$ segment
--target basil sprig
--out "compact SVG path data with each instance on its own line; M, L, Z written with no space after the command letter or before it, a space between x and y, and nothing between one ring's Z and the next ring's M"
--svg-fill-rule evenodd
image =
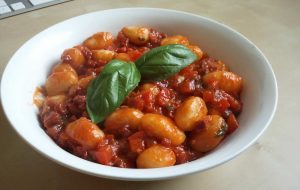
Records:
M91 119L94 123L98 123L104 120L106 117L108 115L121 105L124 100L129 93L137 86L141 78L140 72L137 69L134 63L128 63L123 61L117 60L112 60L105 66L100 75L93 80L89 85L87 91L87 110L89 115Z
M196 55L183 45L173 44L154 48L140 57L135 63L129 63L119 60L113 60L106 64L102 71L89 85L87 91L87 96L86 105L89 116L94 123L98 123L102 121L111 113L122 104L126 97L138 84L142 78L145 81L157 81L165 79L176 73L197 59Z
M161 80L166 79L180 71L182 69L190 64L197 59L196 55L192 52L186 47L182 45L176 44L161 46L153 49L143 55L136 61L136 65L141 74L143 80L150 81L157 81Z

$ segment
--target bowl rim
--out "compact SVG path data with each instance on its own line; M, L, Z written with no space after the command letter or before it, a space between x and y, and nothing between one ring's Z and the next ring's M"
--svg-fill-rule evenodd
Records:
M158 8L138 7L129 7L125 8L109 9L91 12L70 18L50 26L33 36L22 45L14 54L6 65L1 78L1 102L4 114L12 127L23 140L38 152L59 164L77 171L91 175L105 178L123 180L141 181L152 180L160 180L172 178L203 171L220 165L234 158L244 151L258 139L269 126L275 114L278 102L278 88L276 78L274 72L270 63L266 57L258 47L243 35L230 27L222 23L207 17L194 14L182 11ZM117 11L125 11L128 10L134 10L132 11L141 10L150 11L152 10L177 14L200 18L201 19L211 23L225 28L241 38L253 46L263 59L267 67L271 74L272 81L274 86L274 100L272 110L265 125L255 137L242 148L236 151L230 155L221 159L215 164L211 164L202 168L190 167L189 170L185 169L188 164L183 164L170 167L149 169L131 169L117 168L109 166L102 166L109 170L114 170L114 173L100 171L100 172L87 170L81 167L63 161L55 157L46 151L38 148L38 146L33 143L24 136L22 134L14 124L13 126L14 120L13 115L8 112L7 106L9 106L5 101L5 84L3 84L8 76L7 71L11 64L12 65L14 56L35 37L41 35L51 28L65 23L73 19L77 19L81 17L98 13L105 13ZM77 157L73 155L75 159L79 159L83 162L91 162ZM139 175L139 173L143 173L147 172L147 175ZM124 173L127 173L131 175L124 175ZM125 172L120 172L121 170Z

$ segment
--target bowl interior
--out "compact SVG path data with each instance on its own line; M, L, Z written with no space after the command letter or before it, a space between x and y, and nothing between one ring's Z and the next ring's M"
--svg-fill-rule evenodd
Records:
M99 176L118 179L139 180L149 180L169 178L199 171L221 164L237 155L255 141L266 128L274 114L277 101L277 89L275 77L269 63L260 51L249 41L243 36L224 25L203 17L175 11L159 9L135 8L118 9L96 12L73 18L53 26L35 36L21 47L11 59L3 75L1 85L1 97L4 110L11 124L20 135L24 139L38 151L61 164L79 171ZM130 25L137 25L155 28L170 35L179 34L187 36L193 44L198 44L203 50L213 57L224 61L229 66L231 70L243 77L245 85L242 93L243 111L239 116L240 128L234 133L224 140L218 148L201 159L185 164L166 168L142 170L140 169L123 169L104 166L78 158L61 149L49 138L41 127L37 116L38 110L33 104L32 98L36 87L42 86L45 82L48 74L53 65L59 62L60 56L64 49L80 44L84 39L98 31L109 31L116 35L121 28Z

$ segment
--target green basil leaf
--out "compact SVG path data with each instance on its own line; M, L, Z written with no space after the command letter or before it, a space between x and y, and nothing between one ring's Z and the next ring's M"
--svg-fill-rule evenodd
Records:
M94 123L98 123L102 121L111 113L122 104L126 97L138 84L141 78L141 76L134 63L129 63L118 60L112 60L106 65L102 71L89 85L87 91L87 98L86 103L88 113L91 119Z
M197 56L185 46L177 44L173 44L171 45L161 46L153 49L143 55L136 61L136 65L141 74L143 80L150 81L157 81L165 79L175 74L185 67L187 66L196 60Z

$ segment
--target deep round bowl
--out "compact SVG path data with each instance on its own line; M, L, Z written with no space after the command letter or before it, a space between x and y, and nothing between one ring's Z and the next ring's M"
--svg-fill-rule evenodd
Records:
M171 178L205 170L223 163L233 158L250 146L265 130L273 118L277 103L277 86L275 77L270 64L264 55L253 43L236 31L223 24L204 17L182 12L171 10L148 8L122 8L95 12L76 17L62 22L47 29L38 34L25 43L14 55L9 62L3 74L1 84L1 98L4 111L12 126L22 138L40 153L62 165L81 172L101 177L126 180L155 180ZM106 166L88 161L75 156L60 148L44 131L38 119L38 111L33 102L33 95L36 88L44 84L52 66L57 63L63 50L78 44L91 35L99 31L111 31L115 36L121 28L130 25L136 25L150 27L171 35L180 34L188 37L193 44L198 44L203 50L213 57L224 61L229 66L231 70L240 75L244 80L244 88L242 94L243 110L238 119L240 126L236 131L222 142L216 149L200 159L184 164L175 166L155 169L126 169Z

